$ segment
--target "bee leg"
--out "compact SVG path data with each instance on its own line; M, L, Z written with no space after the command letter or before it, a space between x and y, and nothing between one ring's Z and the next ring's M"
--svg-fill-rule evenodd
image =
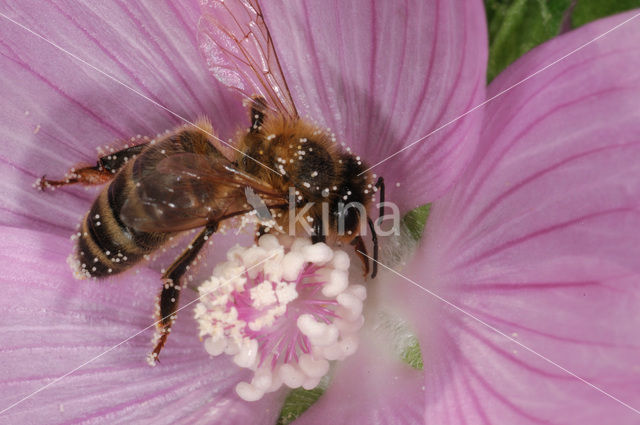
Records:
M375 184L375 186L380 192L380 207L378 221L384 214L385 192L385 187L384 180L382 176L380 176Z
M379 246L378 243L377 235L374 224L370 217L367 217L368 221L369 227L372 233L373 250L373 261L371 277L372 279L376 277L377 273L378 257Z
M257 230L255 238L255 242L258 243L258 239L265 234L267 234L268 233L266 229L267 229L266 226L263 225L259 225Z
M85 167L78 169L72 168L63 180L55 180L47 179L45 174L36 182L36 188L41 191L43 191L48 188L52 188L79 183L86 185L98 185L106 183L113 177L112 174L99 169L98 167Z
M112 179L118 170L142 151L147 144L146 143L134 146L100 157L94 167L72 168L63 180L52 180L48 179L44 175L37 183L37 188L41 190L72 184L94 185L98 185L106 183Z
M251 125L250 132L255 133L259 132L265 116L267 108L266 102L264 98L260 96L256 96L252 98L250 110L251 116Z
M145 142L137 145L131 146L116 152L100 157L98 161L97 166L110 173L114 174L130 160L131 160L141 153L147 146L149 142ZM148 140L145 136L143 139Z
M371 276L372 279L376 277L377 273L378 258L379 250L377 235L374 224L370 217L367 217L368 221L369 227L372 233L373 251L373 264ZM385 186L383 177L379 177L374 186L379 190L380 194L380 205L379 214L378 218L376 222L379 223L381 219L384 214L385 192ZM366 256L366 252L364 249L364 244L362 244L363 250ZM360 248L356 248L357 251Z
M326 242L326 236L323 231L323 227L322 222L321 220L316 218L314 222L314 232L312 236L311 235L312 243L314 244L320 242Z
M158 338L151 354L151 361L154 362L158 359L159 354L164 345L171 330L171 327L176 318L179 297L182 287L180 280L206 243L210 236L216 232L218 227L218 222L212 222L205 227L194 239L189 246L171 265L162 276L163 286L159 299Z
M353 245L356 253L363 263L364 273L365 278L369 273L370 268L369 267L369 259L367 253L366 247L362 238L359 234L351 241L351 245Z

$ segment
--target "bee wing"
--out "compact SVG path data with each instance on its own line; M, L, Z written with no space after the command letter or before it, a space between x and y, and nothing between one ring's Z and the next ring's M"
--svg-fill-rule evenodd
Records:
M199 24L199 37L200 47L204 51L210 70L216 78L226 86L236 89L249 99L256 95L260 95L267 100L268 106L295 119L298 115L278 59L269 30L264 21L261 9L257 0L211 0L204 8Z
M201 155L192 153L181 153L171 155L161 160L153 170L146 171L142 177L135 180L136 196L128 198L121 209L120 216L125 224L139 231L150 232L175 232L201 227L211 221L223 219L252 209L247 204L245 188L249 187L262 198L271 202L283 204L286 200L285 196L274 191L272 187L239 170L227 158Z

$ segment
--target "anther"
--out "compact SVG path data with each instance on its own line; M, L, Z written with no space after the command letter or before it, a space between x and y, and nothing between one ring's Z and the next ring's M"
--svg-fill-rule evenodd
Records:
M350 285L348 279L349 256L342 251L335 251L323 243L312 244L307 238L300 238L283 245L275 236L267 234L260 237L258 244L249 248L235 247L227 255L228 261L217 266L212 277L199 287L201 298L194 311L206 351L215 356L225 353L232 356L235 363L255 372L250 382L239 382L235 390L242 399L249 401L258 400L265 394L276 390L282 386L314 388L329 369L329 361L342 359L354 352L357 347L357 332L362 324L362 302L367 294L363 285Z

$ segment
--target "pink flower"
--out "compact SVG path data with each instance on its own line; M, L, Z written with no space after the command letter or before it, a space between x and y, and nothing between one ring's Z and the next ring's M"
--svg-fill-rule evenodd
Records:
M226 358L211 359L197 339L196 325L188 311L180 315L158 368L147 367L150 332L138 333L150 324L160 275L147 268L106 282L77 282L72 277L65 260L73 248L69 238L96 194L75 187L41 195L30 186L42 174L56 175L77 162L95 162L95 147L140 134L153 135L182 121L149 99L190 120L205 113L225 140L247 122L239 97L216 83L197 49L196 24L201 11L196 2L27 3L1 4L0 47L2 134L3 243L0 253L3 281L0 370L2 408L21 402L0 415L8 423L275 423L284 393L274 393L253 404L242 401L234 393L235 384L247 377ZM414 263L402 274L636 409L640 402L638 295L631 290L638 277L640 173L637 167L639 82L635 72L640 61L637 24L630 23L516 88L379 165L375 170L388 181L388 196L406 210L433 201L432 214ZM374 164L458 117L485 99L486 30L481 2L332 2L302 1L262 5L295 100L302 113L328 126L368 163ZM298 422L331 423L635 423L636 413L389 271L371 289L370 318L383 308L405 316L421 343L425 371L413 370L378 345L383 337L370 329L356 355L339 364L329 390ZM487 91L493 96L631 16L606 19L554 40L528 54L498 77ZM139 92L144 98L6 19L13 19ZM215 265L233 239L221 237L208 262Z

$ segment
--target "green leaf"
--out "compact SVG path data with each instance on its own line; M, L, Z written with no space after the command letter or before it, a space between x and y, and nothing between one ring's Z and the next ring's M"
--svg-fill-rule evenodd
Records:
M490 81L515 60L534 47L559 34L564 22L565 15L573 0L485 0L487 15L490 41L489 58L487 74L488 81Z
M635 8L640 8L640 0L579 0L572 14L572 26L575 28L595 20Z
M412 210L403 217L403 222L412 238L417 241L421 238L426 222L430 213L431 203L423 206L416 208Z
M300 388L295 389L291 391L286 398L282 407L279 418L275 425L286 425L292 422L296 419L318 400L325 391L328 386L329 381L329 377L325 375L317 387L311 390L307 390Z
M424 365L420 345L418 339L414 336L412 336L410 342L405 348L402 354L402 360L410 366L415 369L419 370L423 370Z

